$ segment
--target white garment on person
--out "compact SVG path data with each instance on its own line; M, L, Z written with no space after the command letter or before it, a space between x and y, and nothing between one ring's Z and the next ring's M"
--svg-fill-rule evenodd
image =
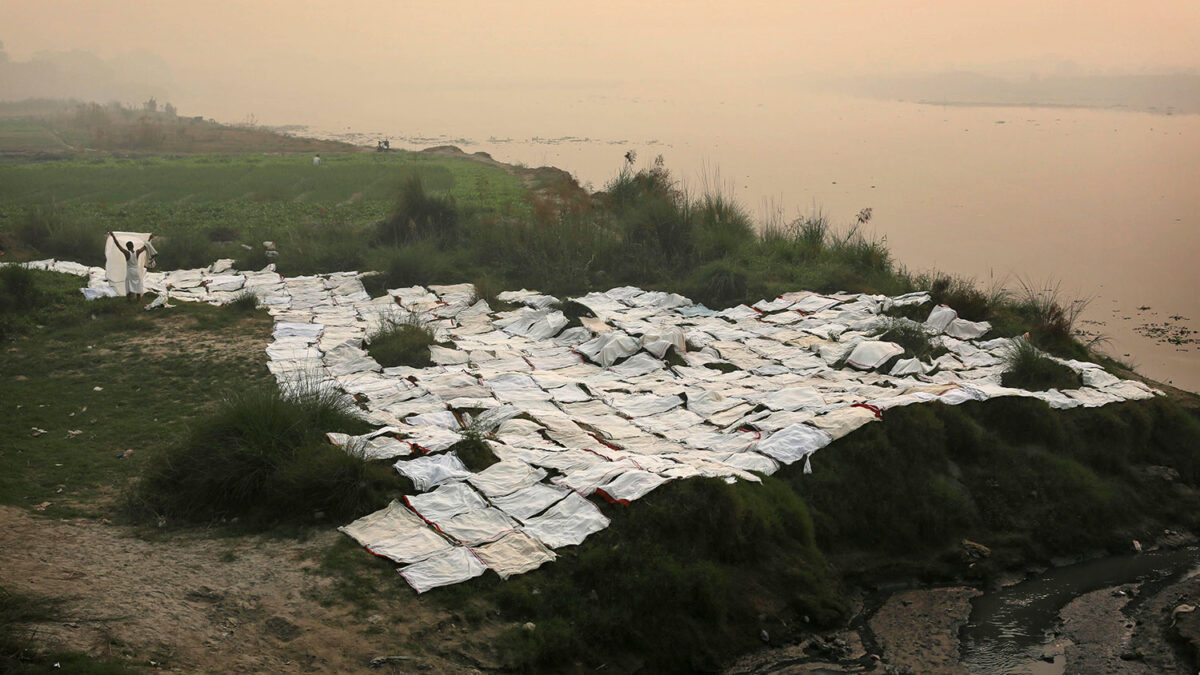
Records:
M126 282L128 263L120 249L126 247L126 242L132 242L135 251L146 246L151 233L121 232L113 232L116 242L111 237L107 237L105 246L106 264L105 268L107 281L118 293L139 292L126 290ZM137 256L139 284L144 277L144 270L146 254Z
M320 155L313 157L312 164L314 166L318 166L321 164L321 160L319 156Z
M143 294L143 284L141 254L136 251L131 252L127 250L128 256L126 266L126 270L125 289L127 294Z

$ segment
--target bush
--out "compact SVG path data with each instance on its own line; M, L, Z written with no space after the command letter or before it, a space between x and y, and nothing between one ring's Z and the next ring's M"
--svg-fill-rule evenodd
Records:
M695 246L697 257L702 261L714 260L727 257L735 254L756 241L756 233L750 218L737 203L719 194L704 196L694 210Z
M1081 384L1080 376L1070 368L1047 357L1029 341L1020 338L1014 340L1004 356L1005 368L1002 377L1002 385L1031 390L1066 389L1078 388Z
M692 299L712 308L721 308L737 304L746 300L748 293L748 276L736 263L725 260L718 260L706 264L700 267L691 275L688 285L689 294Z
M78 262L88 265L105 265L103 247L106 228L102 225L67 218L54 202L29 208L16 229L18 240L24 245L35 250L42 256Z
M1064 300L1060 284L1047 282L1039 287L1029 280L1020 280L1021 289L1016 309L1030 325L1030 338L1034 343L1052 353L1071 358L1087 357L1087 350L1074 339L1074 324L1089 302L1085 299Z
M943 347L933 345L930 340L930 336L921 324L902 320L891 320L883 333L878 336L877 340L892 342L897 344L904 348L905 356L928 360L936 358L948 351Z
M435 240L440 246L446 246L454 242L457 236L458 214L452 197L438 197L427 194L421 177L415 173L407 176L401 182L396 203L391 215L377 225L376 242L384 245L397 246L421 240Z
M368 354L384 367L405 366L420 368L432 365L429 347L437 343L433 331L415 317L409 317L403 320L388 320L377 330L367 337Z
M316 512L343 522L384 506L385 491L396 484L386 466L371 463L326 442L326 431L360 432L367 427L341 395L329 389L301 388L285 393L273 388L235 393L222 401L214 412L197 420L182 441L149 460L132 504L136 510L147 509L159 515L197 523L237 517L253 527L312 521Z

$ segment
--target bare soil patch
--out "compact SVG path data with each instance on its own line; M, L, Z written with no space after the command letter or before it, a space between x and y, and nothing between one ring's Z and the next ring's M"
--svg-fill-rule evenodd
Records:
M370 672L458 672L499 668L493 638L508 626L492 620L468 628L457 615L413 594L397 576L394 598L370 616L330 594L335 579L321 572L317 558L340 535L330 529L304 541L272 537L212 537L210 532L176 534L158 542L136 537L131 529L86 519L49 520L14 507L0 506L0 585L14 591L64 599L62 620L29 626L37 645L127 659L134 664L192 672L353 672L369 670L372 657L403 656Z

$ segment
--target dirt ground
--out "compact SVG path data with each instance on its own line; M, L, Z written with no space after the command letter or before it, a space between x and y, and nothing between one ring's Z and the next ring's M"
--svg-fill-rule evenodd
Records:
M325 550L340 535L331 529L303 542L281 538L172 535L168 541L146 541L124 527L87 519L55 520L39 517L20 509L0 505L0 586L16 592L63 599L61 620L30 626L36 645L128 659L133 664L186 672L352 672L368 670L373 657L399 657L373 672L466 672L499 668L494 637L508 626L491 620L468 629L454 613L416 595L397 578L394 601L381 613L365 615L327 592L334 580L321 572L312 552Z

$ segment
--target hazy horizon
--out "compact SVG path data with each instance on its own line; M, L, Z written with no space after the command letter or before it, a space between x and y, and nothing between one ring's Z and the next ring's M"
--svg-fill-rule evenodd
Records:
M1198 72L1200 53L1194 46L1194 28L1200 25L1200 3L1179 1L1134 7L1122 2L1062 2L1053 7L1025 0L988 8L941 0L883 6L865 1L816 6L770 3L607 3L583 7L546 2L409 5L369 0L341 3L335 8L313 2L196 2L12 0L0 6L0 38L8 59L0 78L0 99L13 100L33 95L135 103L152 96L173 102L181 111L231 121L253 119L267 124L328 123L364 106L399 109L418 104L421 94L442 91L480 91L527 88L708 87L719 98L727 88L793 86L842 78L894 78L964 72L1004 78Z

